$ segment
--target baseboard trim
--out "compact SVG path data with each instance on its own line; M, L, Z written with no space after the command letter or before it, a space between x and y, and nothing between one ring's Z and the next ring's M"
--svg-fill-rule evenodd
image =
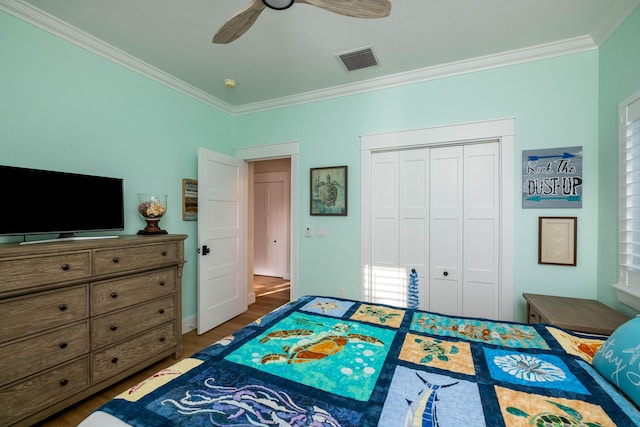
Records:
M183 335L191 331L196 329L197 321L197 316L192 316L190 317L182 320L182 333Z

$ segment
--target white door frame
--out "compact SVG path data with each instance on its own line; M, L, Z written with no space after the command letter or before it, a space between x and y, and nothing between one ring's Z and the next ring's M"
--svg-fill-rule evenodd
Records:
M499 317L503 320L513 320L514 314L513 278L514 260L513 254L514 244L514 127L514 118L492 120L380 134L361 136L361 188L371 188L371 154L375 151L458 144L487 140L497 140L500 145L501 210L500 217L501 232L500 239L500 281L501 291ZM368 191L361 191L361 270L363 284L369 267L371 246L369 231L371 226L370 195Z
M246 161L253 161L283 158L290 158L291 165L290 194L290 257L289 261L290 275L290 299L292 300L298 297L298 252L297 248L298 236L298 197L299 155L299 146L298 142L286 142L276 144L239 148L235 150L235 156ZM248 289L249 301L247 302L252 304L251 295L255 301L255 296L252 289ZM247 272L248 277L250 272Z

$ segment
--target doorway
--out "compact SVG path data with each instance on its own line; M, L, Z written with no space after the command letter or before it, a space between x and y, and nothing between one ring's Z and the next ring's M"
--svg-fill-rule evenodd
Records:
M290 299L290 262L291 198L290 194L291 164L291 158L283 158L255 161L249 163L250 178L253 184L250 197L249 208L250 213L249 226L251 230L250 249L249 249L253 274L253 295L259 297L278 293L280 297L286 293L286 297Z

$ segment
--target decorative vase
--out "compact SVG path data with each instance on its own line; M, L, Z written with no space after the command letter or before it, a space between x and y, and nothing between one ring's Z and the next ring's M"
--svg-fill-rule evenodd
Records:
M138 193L138 211L145 221L147 226L142 230L138 231L138 234L148 235L151 234L167 234L167 231L160 228L158 224L161 218L166 213L167 199L167 194L145 193Z

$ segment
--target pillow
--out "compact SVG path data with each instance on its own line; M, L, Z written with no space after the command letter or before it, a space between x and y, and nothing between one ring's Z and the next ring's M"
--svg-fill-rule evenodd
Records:
M605 378L625 393L636 405L640 406L640 316L628 321L616 329L600 348L597 352L593 359L592 364L597 371Z

